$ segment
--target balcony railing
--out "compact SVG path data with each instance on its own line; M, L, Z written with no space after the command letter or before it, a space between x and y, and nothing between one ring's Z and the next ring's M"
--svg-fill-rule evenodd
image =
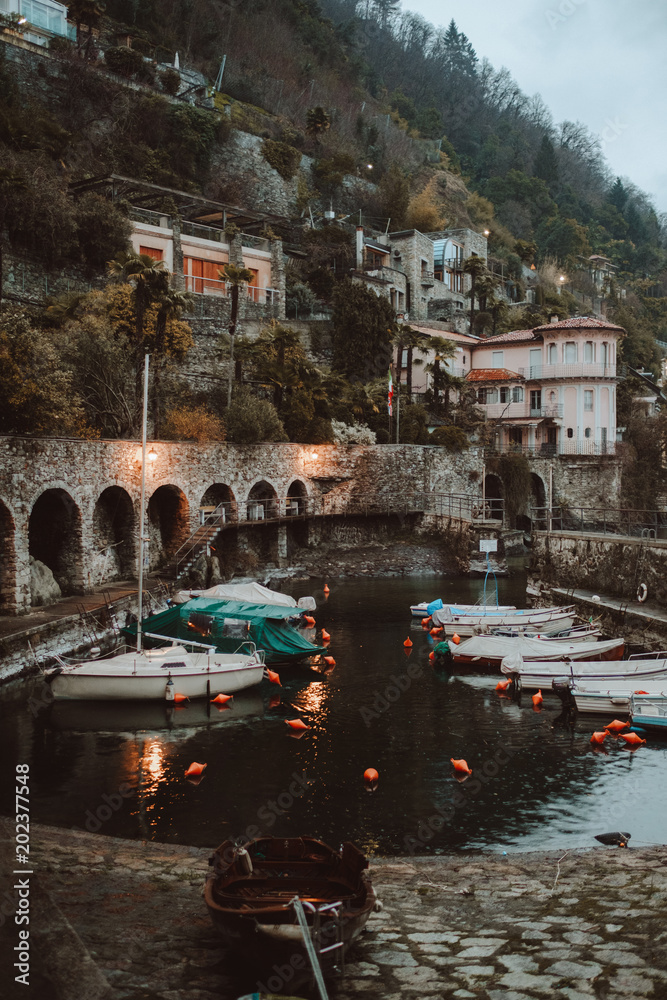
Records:
M588 440L565 439L558 444L547 442L537 443L533 445L510 442L498 442L485 447L485 451L489 454L505 454L509 453L522 454L528 457L538 458L553 457L560 455L573 456L615 456L615 442L599 442Z
M553 378L616 378L616 364L601 364L585 362L573 363L535 365L523 368L519 368L518 373L527 380L547 380Z
M534 407L527 401L522 402L479 404L483 409L488 419L498 419L503 418L512 419L523 418L562 419L564 408L562 404Z
M139 208L132 206L129 211L129 218L134 221L144 224L171 230L172 223L170 216L166 214Z
M228 297L231 284L225 281L188 275L184 275L186 290L197 294L210 295L222 297ZM280 292L272 288L248 285L245 289L246 297L255 303L276 305L280 300Z
M183 221L181 231L183 236L189 236L227 245L228 241L227 237L223 229L207 226L201 224Z
M554 507L531 507L531 519L544 530L574 532L609 534L636 537L646 540L667 538L667 512L636 509L569 507L555 505Z

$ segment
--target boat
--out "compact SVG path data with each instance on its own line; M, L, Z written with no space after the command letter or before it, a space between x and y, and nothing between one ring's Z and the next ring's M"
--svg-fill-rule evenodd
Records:
M553 642L560 641L568 643L590 642L600 637L602 633L599 628L589 624L576 626L554 633L549 633L547 637L538 629L531 626L517 626L504 628L500 627L489 629L489 635L508 637L523 636L528 638L547 639Z
M570 658L564 661L550 661L534 660L523 663L519 657L513 660L509 658L501 664L501 671L508 676L519 680L523 689L536 689L552 685L554 680L586 685L593 684L606 687L613 685L634 687L647 681L667 681L667 660L658 660L647 659L603 661L597 660L577 660Z
M543 609L518 609L506 612L499 612L494 608L489 608L488 611L466 612L461 613L454 607L434 611L431 617L435 627L442 626L446 635L472 636L482 631L487 632L494 628L502 627L529 626L537 627L543 633L561 632L574 625L575 617L572 605L566 608L558 607Z
M198 597L243 602L247 603L281 605L293 608L295 616L316 609L315 597L307 596L296 599L284 593L272 590L256 582L233 584L220 584L204 590L181 590L175 593L172 598L172 603L181 604Z
M510 611L515 610L515 606L511 605L506 606L479 604L445 604L439 599L431 602L423 602L410 606L410 612L413 617L423 618L431 615L433 611L445 608L456 608L462 613L470 612L473 613L479 613L485 609L489 608L496 612Z
M634 695L645 694L654 697L667 697L667 669L651 678L645 674L632 677L595 679L591 677L584 680L566 678L565 676L553 680L552 689L565 703L574 704L578 712L599 714L618 713L630 713L632 699Z
M562 661L567 659L576 660L620 660L624 652L625 644L624 639L601 641L595 639L587 641L570 642L565 639L552 639L550 635L544 636L517 635L511 636L492 634L481 634L465 639L452 650L453 660L455 664L478 667L499 668L504 672L511 675L514 671L510 668L516 661L522 668L524 661ZM503 662L509 664L507 669L503 666Z
M214 925L226 946L244 957L258 976L277 965L285 964L308 971L311 967L308 951L311 941L323 975L329 974L342 965L344 952L361 932L377 901L368 872L368 860L353 843L344 843L340 853L318 840L306 836L298 838L261 837L240 848L228 840L215 850L209 862L214 870L205 883L204 899ZM309 941L299 921L305 913ZM296 954L302 959L298 966L292 959Z
M128 648L107 658L92 659L69 664L61 659L57 666L45 672L54 700L86 700L103 701L160 699L170 701L178 694L191 698L213 698L219 694L231 695L259 684L264 677L264 656L252 644L244 643L243 648L227 654L216 652L215 647L197 643L189 645L201 648L193 652L180 645L140 650ZM153 636L158 640L165 641L163 636Z
M188 641L196 636L214 644L217 651L227 653L235 651L243 640L249 640L264 651L266 664L293 663L328 651L326 646L316 645L289 623L294 614L294 608L282 605L263 605L204 598L195 598L184 604L178 604L144 620L142 627L173 639ZM128 625L122 631L128 636L136 635L136 625Z
M662 695L633 693L630 702L630 713L633 726L637 726L644 729L662 733L667 736L667 695Z

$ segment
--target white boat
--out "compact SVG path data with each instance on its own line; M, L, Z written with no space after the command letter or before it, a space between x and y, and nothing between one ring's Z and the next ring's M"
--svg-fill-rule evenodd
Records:
M570 681L565 690L569 689L570 695L579 712L600 714L617 713L629 713L633 696L639 694L647 694L652 696L667 697L667 668L660 674L655 674L651 677L639 675L629 678L606 679L602 682L589 679L591 683L584 683L578 680ZM558 680L553 687L558 692Z
M482 667L499 668L505 673L510 675L515 672L509 668L516 663L523 665L523 661L562 661L568 658L575 660L620 660L623 654L625 644L623 639L609 640L600 642L595 639L584 642L571 642L561 639L552 640L550 636L530 636L526 635L502 636L491 634L481 634L466 639L452 650L453 660L455 664Z
M445 604L441 601L435 601L433 602L422 602L418 604L410 606L411 616L421 618L427 617L435 610L440 610L444 608L455 608L461 613L479 613L487 609L497 612L502 612L516 610L514 605L507 606L476 604Z
M520 679L521 687L528 690L549 687L556 681L569 682L572 691L581 684L609 688L613 686L631 688L643 685L644 681L667 681L667 660L644 660L584 661L571 659L565 662L549 661L531 661L522 663L519 658L513 661L509 658L501 664L501 671L508 676Z
M601 629L590 625L580 625L555 633L551 633L547 636L532 626L507 628L498 627L489 630L490 635L508 638L519 636L535 639L546 639L553 642L576 643L596 641L601 635Z
M234 601L248 603L267 604L291 607L295 607L295 614L316 609L316 603L314 597L308 596L297 599L281 592L274 591L256 582L235 584L222 584L203 590L183 590L176 592L172 598L173 603L182 604L196 597L200 597Z
M573 608L556 607L547 609L519 609L512 611L498 613L495 609L475 614L457 614L454 609L448 608L433 612L432 619L434 626L442 626L446 635L472 636L482 631L486 632L499 627L534 626L544 633L560 632L572 627L575 619Z
M105 659L95 659L67 665L62 659L57 667L45 673L45 678L50 685L54 700L89 700L102 701L159 699L172 702L176 693L191 698L213 698L219 694L231 695L260 683L264 674L264 652L253 649L231 654L216 653L214 647L205 647L203 651L190 652L182 644L140 651L129 649Z
M633 694L630 703L630 712L633 725L639 726L646 729L658 731L667 735L667 695L657 695Z

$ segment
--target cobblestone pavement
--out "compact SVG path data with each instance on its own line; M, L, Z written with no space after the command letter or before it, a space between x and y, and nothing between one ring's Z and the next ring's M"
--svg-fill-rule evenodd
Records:
M557 1000L664 1000L667 996L667 846L628 850L600 847L563 853L469 854L431 858L373 859L371 866L373 881L384 909L370 918L368 931L349 954L344 980L331 984L331 1000L447 998L502 1000L553 998ZM35 982L45 981L40 993L19 989L15 995L45 1000L229 1000L258 987L252 970L239 970L221 949L200 896L210 851L168 844L143 843L45 827L32 829L32 932ZM13 826L0 820L1 895L12 885ZM17 930L8 921L2 930L11 937ZM293 989L301 996L315 996L306 990Z

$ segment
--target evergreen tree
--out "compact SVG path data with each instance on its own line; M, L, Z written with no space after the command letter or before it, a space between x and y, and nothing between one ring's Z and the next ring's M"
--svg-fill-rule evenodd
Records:
M353 381L366 382L389 371L392 353L391 343L396 331L396 321L394 312L388 299L378 297L373 291L348 279L338 285L334 295L333 328L333 368Z
M629 194L622 182L620 177L616 177L614 184L609 192L608 199L611 204L622 214L627 202Z
M559 179L559 169L554 147L549 137L545 133L536 157L533 172L534 176L545 181L551 192L557 184Z

